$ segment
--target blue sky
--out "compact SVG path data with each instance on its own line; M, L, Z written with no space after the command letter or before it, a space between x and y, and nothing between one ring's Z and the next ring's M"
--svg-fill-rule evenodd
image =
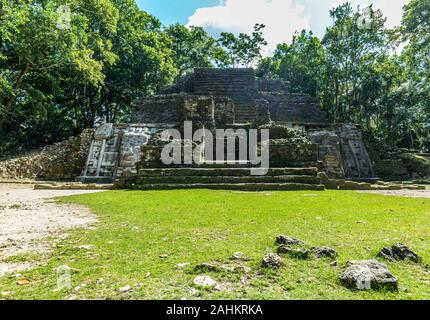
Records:
M137 0L138 5L144 10L156 16L166 25L178 22L185 25L196 25L203 26L211 35L216 36L222 31L228 31L236 33L243 32L250 32L255 23L266 23L265 37L269 43L265 53L270 54L278 43L290 42L293 35L296 30L306 29L311 30L317 35L321 37L331 22L329 15L329 10L347 1L345 0ZM362 8L371 4L380 9L388 17L387 26L392 27L400 24L402 13L402 7L410 0L349 0L355 6L360 5Z
M201 7L209 7L214 6L219 4L219 0L136 0L140 8L154 15L160 19L164 24L172 24L178 22L182 24L186 24L188 22L188 18L193 15L196 10Z

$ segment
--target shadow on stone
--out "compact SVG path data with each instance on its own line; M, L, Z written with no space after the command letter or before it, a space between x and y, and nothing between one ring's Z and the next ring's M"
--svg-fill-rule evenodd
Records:
M375 260L364 260L360 261L350 261L347 263L345 272L340 277L341 284L351 289L362 290L379 290L398 291L398 279L391 274L386 265Z
M390 248L386 247L381 250L378 254L378 258L379 257L389 260L393 262L404 261L410 261L416 263L420 263L422 262L422 258L417 254L410 249L405 245L400 243L394 245Z

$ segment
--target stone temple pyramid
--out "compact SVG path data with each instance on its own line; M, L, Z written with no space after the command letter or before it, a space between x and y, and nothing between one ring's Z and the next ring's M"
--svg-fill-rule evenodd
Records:
M104 124L96 130L85 167L77 181L86 183L113 182L119 187L129 187L144 189L200 188L250 190L323 190L322 179L368 181L374 179L373 168L359 129L356 125L331 123L315 98L305 94L291 92L283 81L256 78L253 69L196 69L193 73L180 79L173 85L163 88L161 94L136 100L132 107L132 121L128 124ZM270 130L270 168L266 176L252 176L249 172L250 162L244 161L235 163L205 162L195 164L166 166L159 160L163 145L159 133L166 129L175 128L183 132L184 121L191 121L196 129L203 128L211 130L231 128L248 130L252 128Z

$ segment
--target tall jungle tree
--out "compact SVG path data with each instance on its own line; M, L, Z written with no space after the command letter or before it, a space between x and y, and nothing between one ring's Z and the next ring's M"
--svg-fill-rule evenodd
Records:
M262 30L265 28L265 24L256 24L251 35L240 33L237 37L233 33L225 32L221 33L221 36L217 42L226 50L228 57L228 65L235 67L243 66L244 67L250 67L261 60L263 47L267 45L267 41L264 39Z
M190 72L195 68L212 67L223 63L225 54L222 48L218 46L216 41L213 37L209 36L205 30L201 27L192 26L188 28L180 24L176 24L166 28L167 35L171 38L174 63L178 70L180 77Z

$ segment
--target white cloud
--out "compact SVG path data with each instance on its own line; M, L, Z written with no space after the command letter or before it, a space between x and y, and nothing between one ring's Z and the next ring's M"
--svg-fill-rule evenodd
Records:
M382 13L387 19L386 28L392 28L401 24L402 17L403 13L403 6L410 2L410 0L331 0L333 8L341 4L346 2L350 2L355 9L359 4L363 8L373 4L374 9L381 9Z
M218 36L221 31L229 31L237 34L241 32L250 33L255 23L262 23L266 25L264 36L269 44L263 55L270 55L279 43L290 43L295 32L303 29L312 30L315 34L323 36L325 28L332 22L328 17L329 9L334 8L343 3L350 2L355 9L359 5L363 8L373 3L374 9L380 9L387 18L386 28L391 28L400 25L403 13L403 6L411 1L408 0L288 0L220 0L220 5L206 8L199 8L188 20L187 25L203 26L211 35Z
M197 9L193 16L189 17L188 26L202 26L214 33L222 31L227 31L235 33L243 32L248 33L252 32L253 26L257 23L262 23L266 25L264 32L264 37L268 42L268 46L265 51L265 55L271 54L279 43L290 42L295 31L300 31L303 29L310 29L309 17L304 14L305 6L296 4L293 0L225 0L219 6Z

